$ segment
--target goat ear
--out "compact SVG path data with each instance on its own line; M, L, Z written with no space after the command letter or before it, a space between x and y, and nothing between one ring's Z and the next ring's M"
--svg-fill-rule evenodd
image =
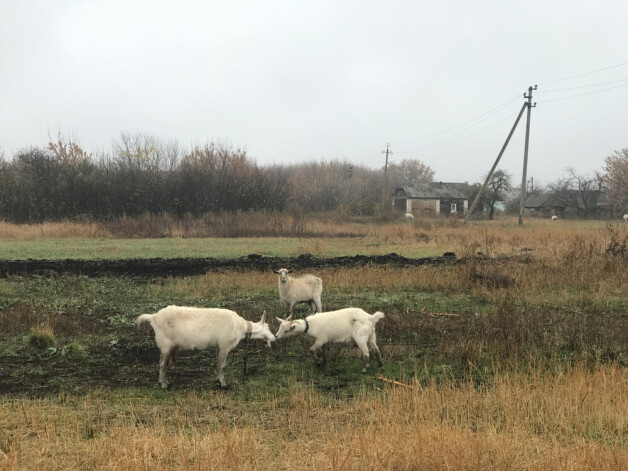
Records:
M260 322L261 324L265 323L266 319L266 312L264 309Z
M277 270L271 270L274 272L272 273L279 274L279 271Z
M294 270L291 269L287 270L287 273L292 273L293 271Z
M286 321L292 321L292 319L293 315L291 313L290 316L286 318Z
M276 316L276 318L280 323L280 324L282 323L286 321Z

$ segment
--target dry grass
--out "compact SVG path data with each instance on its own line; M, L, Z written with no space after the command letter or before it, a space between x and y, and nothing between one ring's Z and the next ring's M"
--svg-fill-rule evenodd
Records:
M47 222L39 224L16 224L0 221L0 239L21 239L28 240L44 238L99 238L112 236L108 232L100 223L88 222L73 222L69 221L55 222Z
M553 256L549 258L532 256L527 258L488 263L481 258L473 258L463 264L436 267L428 265L411 268L367 267L315 269L316 274L325 279L325 292L354 292L356 288L375 292L398 291L467 293L488 297L499 297L508 292L511 296L526 302L538 302L552 300L556 305L567 302L589 302L625 296L625 282L628 278L628 265L623 258L605 253L605 242L600 239L587 239L577 236L551 248ZM269 272L210 272L203 276L183 279L172 279L154 289L197 297L221 296L227 293L244 293L252 291L274 289L277 276ZM514 280L514 284L507 289L496 289L494 285L474 281L472 274L474 270L485 275L489 282L491 277L507 276ZM296 275L314 270L299 270Z
M49 325L42 326L32 327L28 340L30 344L41 348L50 347L54 345L56 341L53 330Z
M329 399L308 388L301 389L295 384L292 394L259 402L238 403L221 393L187 393L165 402L114 397L99 391L84 398L65 397L41 400L3 400L0 404L0 467L7 469L352 469L507 469L526 470L530 469L619 470L628 468L628 378L625 368L610 365L588 369L577 366L552 375L497 374L492 386L477 387L470 383L433 383L423 388L410 381L406 387L382 384L383 392L350 400Z
M522 248L539 249L548 245L556 246L576 235L594 240L609 239L605 221L573 221L563 220L558 223L543 219L528 219L523 227L518 226L516 218L505 218L500 220L475 222L464 226L459 219L418 219L412 222L400 221L383 224L362 223L349 221L337 214L292 215L287 213L269 212L236 212L232 213L208 213L198 219L188 216L178 219L167 214L157 215L147 214L133 218L125 217L109 222L77 221L45 222L40 224L13 224L0 221L0 238L12 239L59 238L65 237L78 238L149 238L172 237L192 238L203 237L263 237L296 236L325 238L330 237L377 237L382 243L391 244L437 243L442 246L454 242L458 249L468 247L482 251L488 254Z
M459 257L470 257L480 252L486 256L505 255L528 255L537 260L563 260L566 250L602 254L614 238L619 243L628 240L628 225L617 224L610 231L604 221L561 221L557 223L542 219L528 219L524 227L517 226L516 218L509 218L497 221L485 221L464 225L458 220L435 219L383 224L367 224L347 221L336 215L319 214L306 217L281 213L252 212L207 214L200 218L185 217L180 220L167 215L145 215L135 218L124 218L108 222L64 222L29 225L16 225L0 222L0 239L14 239L29 240L47 238L99 238L103 239L130 238L197 238L210 237L227 238L294 237L302 238L297 248L298 252L324 256L333 248L340 248L350 254L354 254L354 247L359 244L363 253L382 254L396 250L403 253L420 249L422 253L440 253L453 250Z

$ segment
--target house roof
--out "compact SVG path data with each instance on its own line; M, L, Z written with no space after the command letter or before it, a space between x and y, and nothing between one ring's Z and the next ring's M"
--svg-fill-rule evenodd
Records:
M588 193L575 190L566 190L549 194L534 195L527 198L524 207L531 208L586 207L585 203L582 198L586 197L589 201L593 201L598 205L608 204L608 195L604 192L599 192L593 191ZM593 200L588 198L594 198Z
M524 207L528 208L557 207L565 207L564 203L559 202L556 197L552 194L542 194L538 195L534 195L527 198L525 202Z
M392 197L402 198L423 199L468 199L467 192L471 186L466 183L438 182L431 182L427 183L420 183L410 186L404 186L396 189Z

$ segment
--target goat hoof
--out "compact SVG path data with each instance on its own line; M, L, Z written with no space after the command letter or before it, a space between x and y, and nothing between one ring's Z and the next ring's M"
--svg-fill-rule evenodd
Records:
M167 389L169 385L167 384L169 383L161 383L161 388L163 389Z
M367 373L367 368L363 368L362 372L365 374Z

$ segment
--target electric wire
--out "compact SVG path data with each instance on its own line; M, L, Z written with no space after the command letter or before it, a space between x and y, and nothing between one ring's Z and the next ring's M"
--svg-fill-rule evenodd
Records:
M438 136L445 134L464 126L477 120L477 122L467 128L470 128L484 121L502 109L506 107L518 99L522 94L518 94L499 105L491 109L484 113L459 124L438 132L418 138L401 141L395 141L394 144L405 144L422 140L426 140Z
M519 113L515 113L507 116L491 124L473 132L459 137L455 139L451 139L451 136L440 141L427 145L415 148L409 149L405 149L396 151L397 155L404 153L415 152L423 150L429 150L437 148L461 140L479 133L484 131L505 121L512 118Z
M594 84L590 84L572 87L553 89L539 90L535 93L542 93L573 90L584 88L588 88L603 85L628 81L628 77L623 79L596 83Z
M441 131L418 138L401 141L395 141L394 144L406 144L419 141L426 140L449 133L456 130L460 130L438 141L411 149L397 150L397 154L437 148L461 140L479 133L496 125L516 115L516 113L508 116L487 126L468 134L463 134L488 119L521 97L521 94L517 94L500 105L464 122ZM628 61L618 64L558 79L537 84L540 86L574 79L617 68L628 65ZM538 90L537 93L547 93L582 89L616 83L627 82L628 78L622 79L595 83L578 86L543 90ZM537 102L539 103L545 103L564 100L590 94L597 93L627 86L628 83L615 86L571 95L563 97L549 98Z
M546 82L540 83L537 85L546 85L559 82L581 77L608 70L628 65L628 62L624 62L622 63L587 72L571 76L565 77L560 79L548 81Z
M607 91L628 86L628 83L624 84L597 90L571 95L563 97L552 98L540 101L538 101L539 104L568 99L585 95L587 95Z

